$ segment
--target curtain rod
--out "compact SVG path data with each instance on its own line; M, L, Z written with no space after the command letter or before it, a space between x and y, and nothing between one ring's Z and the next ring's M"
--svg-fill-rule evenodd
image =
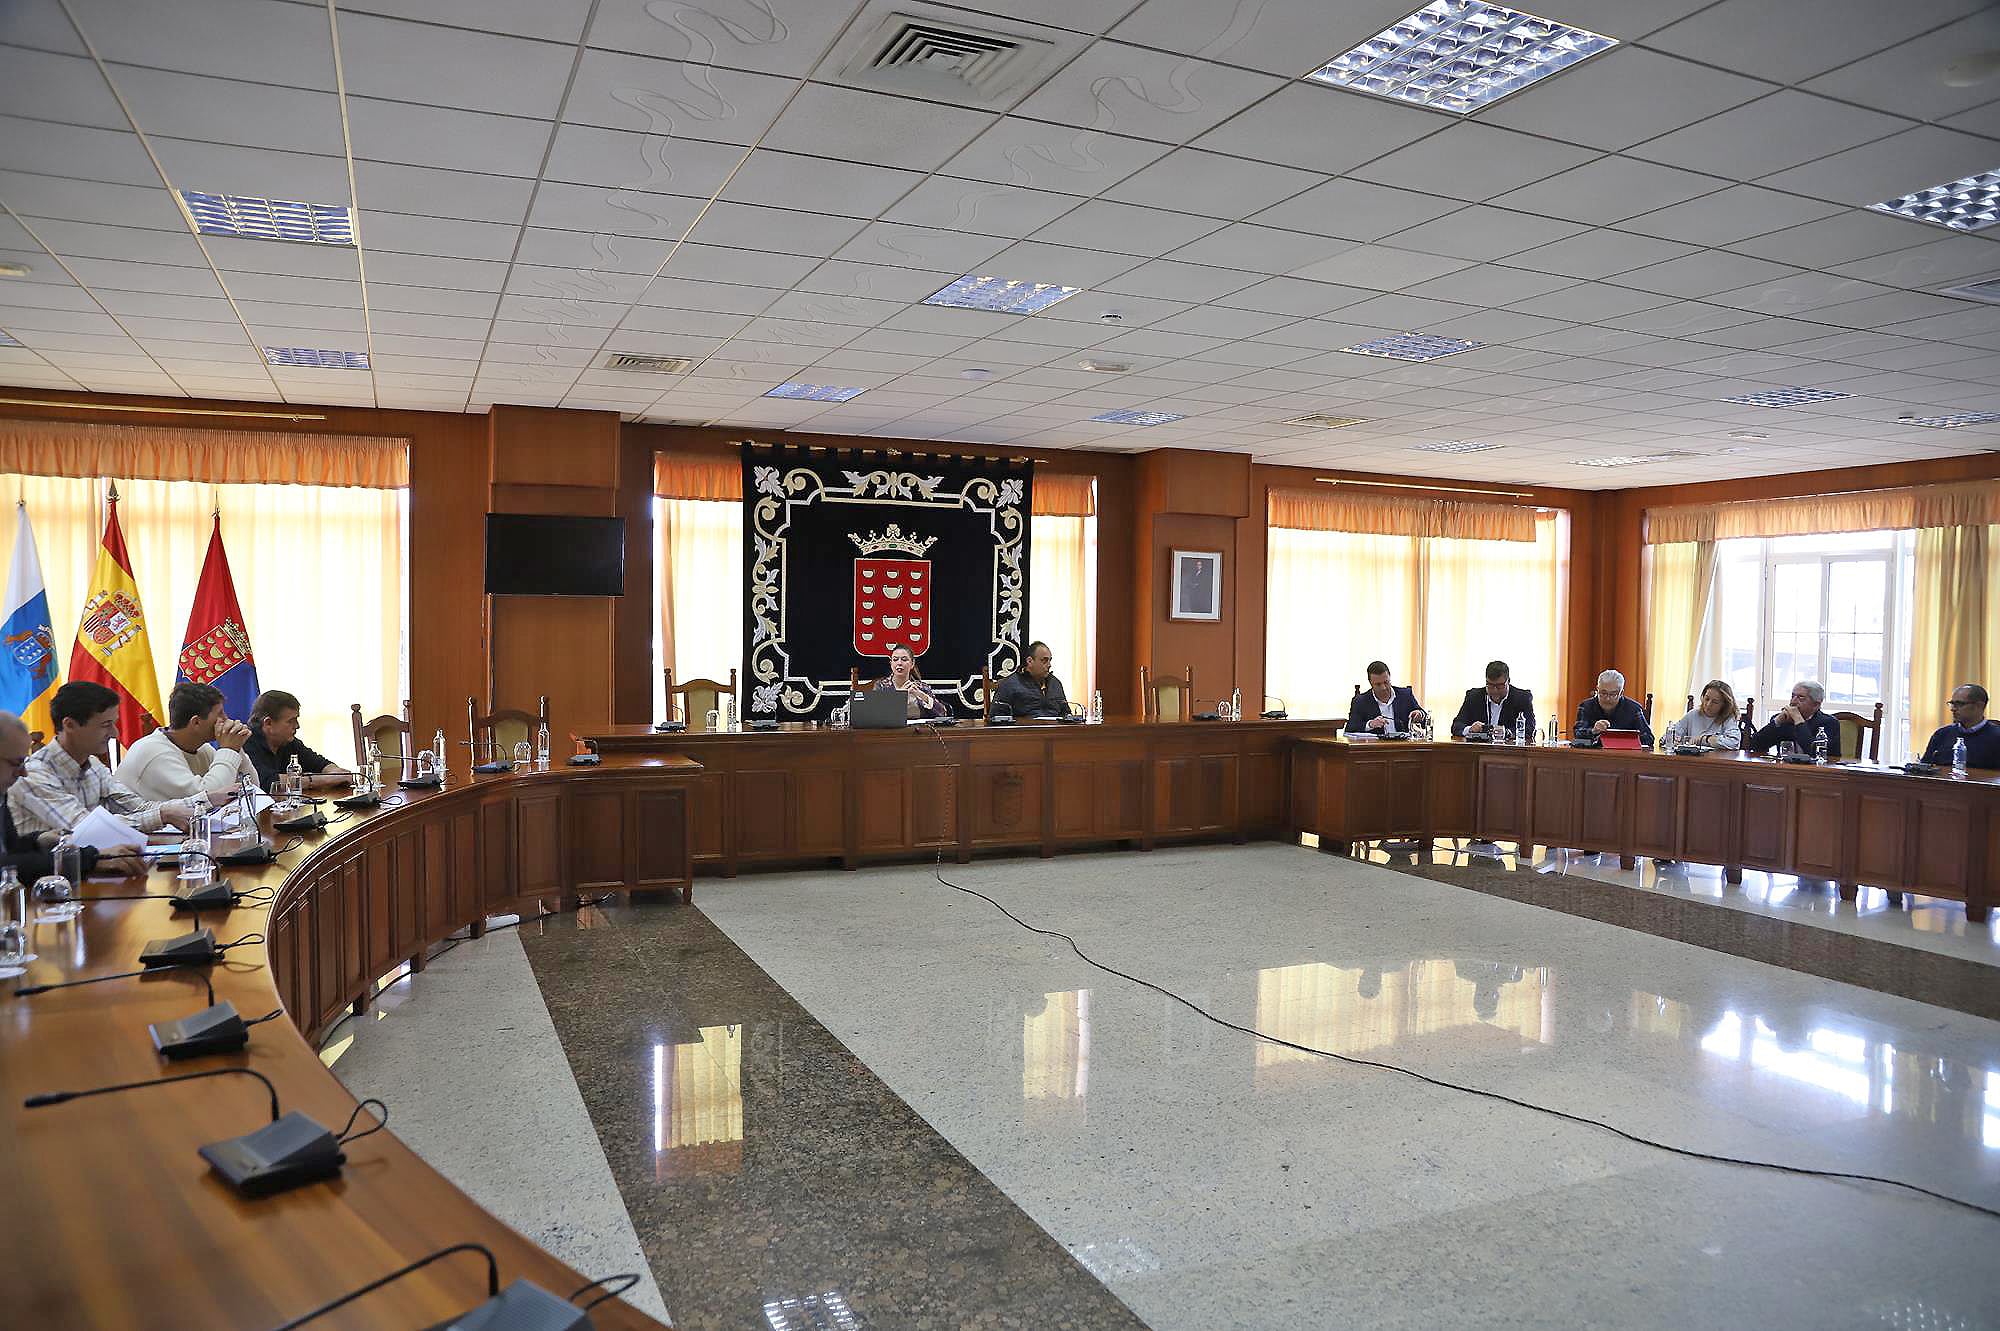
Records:
M1315 482L1332 485L1367 486L1466 494L1494 497L1532 498L1532 492L1509 491L1378 481L1363 481L1324 477L1315 477Z
M738 446L750 449L802 448L810 452L848 453L880 455L890 457L899 457L985 460L1027 464L1033 464L1035 460L1024 455L993 457L979 454L934 453L927 451L851 446L805 445L749 440Z
M95 411L275 419L297 422L327 420L326 415L300 412L247 411L92 403L88 402L0 397L0 405L16 405L33 407L77 409Z
M1868 487L1856 489L1815 492L1808 494L1774 496L1762 499L1731 499L1703 502L1649 505L1642 511L1649 513L1660 510L1679 508L1697 509L1740 504L1758 504L1797 500L1829 499L1874 494L1884 494L1954 485L1989 485L2000 484L2000 479L1974 477L1957 480Z

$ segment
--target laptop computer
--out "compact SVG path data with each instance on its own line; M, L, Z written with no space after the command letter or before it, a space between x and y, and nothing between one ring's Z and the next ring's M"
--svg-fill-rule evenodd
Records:
M1640 750L1644 747L1641 741L1640 732L1636 730L1608 729L1599 733L1600 746L1607 750Z
M904 692L892 689L868 689L853 695L849 705L849 726L855 729L903 729L907 723L908 697Z

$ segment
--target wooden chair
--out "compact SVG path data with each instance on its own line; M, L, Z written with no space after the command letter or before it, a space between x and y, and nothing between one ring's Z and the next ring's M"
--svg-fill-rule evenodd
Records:
M1754 728L1754 698L1746 698L1739 711L1739 727L1743 733L1746 742Z
M402 702L401 718L384 714L365 721L360 703L351 704L351 719L357 770L366 762L367 740L373 738L383 756L399 758L412 756L415 746L412 742L411 702L407 699Z
M1644 715L1649 726L1653 722L1654 706L1654 694L1650 691L1645 694L1643 707Z
M44 732L32 729L29 733L31 754L44 746L46 739Z
M1874 705L1870 718L1857 713L1844 711L1832 713L1840 728L1842 755L1853 758L1861 757L1861 744L1865 733L1868 743L1867 759L1872 762L1879 761L1882 720L1884 705L1880 701Z
M515 745L524 740L533 746L539 728L549 724L548 698L541 694L536 714L514 709L495 708L483 716L476 714L476 699L468 697L468 716L475 745L483 744L483 748L476 748L473 761L511 760Z
M696 678L676 686L671 666L664 671L666 701L670 716L674 708L676 694L681 698L682 716L690 733L700 733L707 730L706 717L710 710L719 712L721 723L726 724L727 714L724 700L738 697L737 670L731 667L727 685L712 679Z
M1694 695L1690 693L1687 697L1686 710L1691 711L1694 709L1695 703Z
M995 681L989 669L982 669L983 720L990 723L993 715Z
M1190 664L1181 676L1154 680L1148 668L1142 665L1139 670L1139 688L1144 720L1150 722L1170 721L1177 722L1187 721L1193 713L1192 668Z

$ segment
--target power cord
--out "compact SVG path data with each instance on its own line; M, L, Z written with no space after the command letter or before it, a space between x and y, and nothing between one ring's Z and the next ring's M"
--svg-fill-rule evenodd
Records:
M1395 1073L1432 1086L1521 1108L1607 1132L1632 1143L1690 1159L1806 1177L1878 1184L1915 1193L2000 1220L2000 1210L1899 1179L1731 1156L1673 1145L1617 1127L1608 1122L1479 1087L1449 1081L1396 1064L1333 1052L1274 1036L1215 1014L1158 983L1098 961L1086 953L1069 934L1030 924L993 897L949 881L942 873L944 843L940 840L934 864L934 877L947 888L983 900L1022 928L1036 934L1063 941L1088 967L1151 990L1218 1026L1298 1052L1350 1065ZM950 782L945 793L946 827L956 826L953 811L955 782ZM949 758L951 749L934 726L922 727L931 733Z
M626 1293L640 1282L641 1277L636 1273L620 1273L591 1281L566 1296L566 1301L574 1303L578 1297L594 1289L603 1288L596 1298L580 1306L582 1311L587 1311L603 1302ZM611 1289L613 1282L625 1282Z

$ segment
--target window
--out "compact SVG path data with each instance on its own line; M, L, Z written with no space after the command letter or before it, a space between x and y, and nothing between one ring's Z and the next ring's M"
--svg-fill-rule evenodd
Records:
M1826 686L1828 709L1870 714L1877 701L1884 705L1883 758L1902 757L1910 748L1910 606L1913 598L1915 533L1911 531L1876 531L1825 535L1727 539L1717 542L1715 600L1698 654L1705 676L1728 680L1740 699L1758 699L1757 717L1767 718L1800 679L1816 679Z

